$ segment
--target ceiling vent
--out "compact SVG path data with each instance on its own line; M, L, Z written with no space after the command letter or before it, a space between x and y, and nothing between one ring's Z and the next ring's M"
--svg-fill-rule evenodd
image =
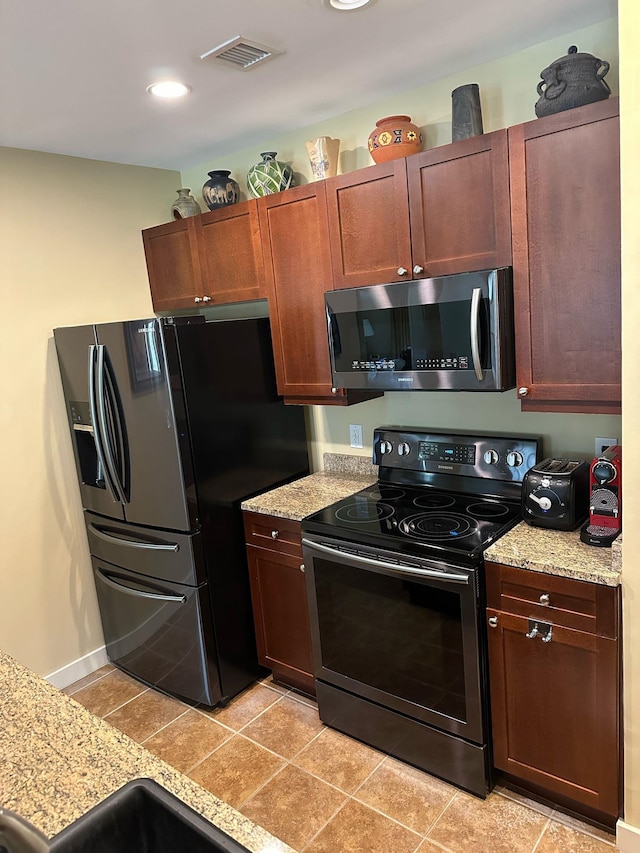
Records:
M239 35L231 39L201 55L199 59L219 59L231 63L244 70L251 68L260 63L275 56L279 55L283 52L246 39Z

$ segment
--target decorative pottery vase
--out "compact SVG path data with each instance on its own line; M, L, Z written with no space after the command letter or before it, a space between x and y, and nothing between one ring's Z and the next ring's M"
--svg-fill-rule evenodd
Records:
M287 164L276 160L276 152L261 152L262 161L249 169L247 176L247 187L251 195L256 198L271 194L277 193L295 185L295 180L292 168Z
M611 92L609 86L603 79L610 67L609 63L588 53L579 53L576 46L570 46L567 55L554 61L540 73L541 81L537 86L539 99L535 105L536 116L540 117L609 98Z
M422 136L420 129L412 123L409 116L398 115L385 117L376 122L376 127L369 136L368 141L369 152L376 163L380 163L414 154L421 150Z
M340 144L340 140L325 136L305 142L308 153L311 166L313 181L335 176L337 172L338 160Z
M201 209L196 199L189 195L191 190L188 188L182 188L177 190L178 196L171 207L173 218L177 220L196 215L201 213Z
M452 142L469 138L483 133L483 127L479 88L478 84L470 83L458 87L452 91Z
M214 210L224 206L232 205L239 201L239 185L234 179L230 178L230 170L214 170L209 172L209 180L203 185L202 192L203 199L210 210Z

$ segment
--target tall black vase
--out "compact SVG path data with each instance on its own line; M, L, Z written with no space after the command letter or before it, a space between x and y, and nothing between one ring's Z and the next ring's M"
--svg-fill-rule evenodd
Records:
M479 88L478 84L470 83L458 87L452 91L452 142L469 138L483 133L483 127Z
M230 170L214 170L209 173L209 180L203 185L202 192L203 199L210 210L214 210L224 206L232 205L239 201L239 187L236 181L230 177Z

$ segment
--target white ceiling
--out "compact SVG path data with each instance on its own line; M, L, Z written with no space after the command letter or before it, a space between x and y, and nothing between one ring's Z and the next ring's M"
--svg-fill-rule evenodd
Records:
M307 126L393 94L615 16L616 0L378 0L368 9L339 13L318 0L11 0L0 0L0 145L131 164L184 169L273 134ZM285 52L245 72L221 60L200 60L200 55L236 35ZM180 102L160 101L146 94L146 86L159 78L178 78L192 87L192 93Z

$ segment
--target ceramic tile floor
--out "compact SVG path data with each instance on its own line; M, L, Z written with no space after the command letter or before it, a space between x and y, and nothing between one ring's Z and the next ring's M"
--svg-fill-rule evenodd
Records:
M313 701L266 680L252 686L222 709L208 710L195 708L147 688L109 664L66 689L66 693L260 825L301 853L463 853L613 853L615 837L497 788L484 802L322 725Z

